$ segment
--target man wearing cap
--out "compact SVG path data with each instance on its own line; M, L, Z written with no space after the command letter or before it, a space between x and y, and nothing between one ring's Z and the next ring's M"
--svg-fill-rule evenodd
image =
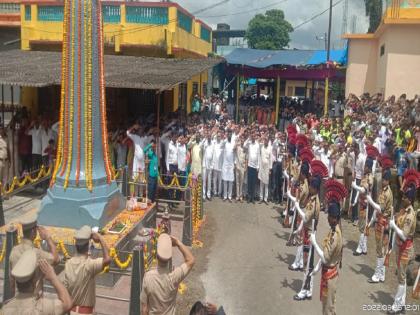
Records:
M45 259L39 259L37 251L33 249L27 249L21 256L13 268L11 273L17 284L17 292L16 296L4 305L2 310L5 315L32 314L53 315L64 314L69 311L72 305L72 300L68 292L64 286L59 280L52 267ZM55 289L57 293L58 299L42 298L37 297L37 273L42 273L43 277L49 281Z
M392 219L390 222L390 227L396 232L397 238L397 263L398 287L392 307L391 314L397 314L403 311L405 306L406 288L406 282L407 266L414 258L414 248L413 243L416 227L416 212L413 207L414 202L416 195L416 188L414 185L410 185L406 190L402 197L402 204L403 208L397 218L396 222Z
M74 306L71 310L71 315L84 314L93 314L96 300L96 287L95 278L104 268L110 264L111 260L109 254L109 250L102 236L97 233L93 233L91 227L87 226L84 226L77 231L74 235L77 254L66 262L62 276L64 285L68 290L74 302ZM102 248L102 258L98 258L94 259L89 256L89 246L91 238L95 242L100 244Z
M34 249L37 254L38 259L45 259L49 263L53 265L58 264L60 259L57 251L56 246L49 233L44 227L37 226L37 219L36 214L28 217L21 221L22 230L23 236L21 243L12 248L9 261L10 263L10 270L12 270L24 252L30 249ZM41 249L34 246L34 241L37 235L37 232L39 232L40 238L45 241L46 241L51 252L51 254ZM42 294L43 286L43 276L41 272L37 272L35 276L36 282L36 292L39 298ZM11 292L14 292L14 281L11 281Z
M393 214L393 194L390 185L391 173L390 169L384 169L382 180L382 190L379 195L378 202L380 207L380 211L376 211L376 218L375 237L376 241L377 263L374 274L368 281L371 283L377 283L385 281L385 269L384 262L385 248L388 244L389 226L389 221Z
M316 232L312 230L313 222L315 219L314 227L316 231L316 229L319 218L320 210L319 192L321 184L321 177L315 176L311 181L309 192L311 193L309 199L305 205L305 209L301 209L300 207L297 207L297 210L302 221L298 231L302 231L304 259L304 263L307 264L308 259L312 259L309 257L310 247L310 234ZM305 284L306 274L302 288L300 292L294 296L294 300L300 301L312 298L313 278L314 277L310 277L309 287L305 288ZM306 272L310 272L307 269Z
M309 165L307 162L303 162L300 170L299 183L299 188L297 194L297 198L296 198L299 203L300 207L304 208L308 202L309 192L308 177L309 179ZM302 243L302 239L300 234L298 230L295 230L293 236L295 241L297 245L297 250L294 262L289 266L289 270L295 271L299 271L303 270L304 260L303 261L304 251L304 247ZM300 223L297 216L296 215L296 220Z
M311 234L310 241L318 255L320 256L322 264L322 269L320 293L320 298L322 303L323 315L336 314L335 306L336 300L336 294L338 278L338 269L342 256L342 251L343 243L342 234L339 222L340 222L340 207L338 202L332 201L328 207L328 222L330 226L330 230L328 234L324 239L322 244L322 248L317 244L315 234Z
M364 176L359 187L355 185L356 189L360 195L358 199L359 205L359 217L358 226L360 233L359 241L358 246L356 250L353 254L354 256L367 255L367 226L369 223L366 216L368 209L368 205L366 197L372 190L374 179L372 173L373 160L369 156L366 160L365 167Z
M157 257L158 263L157 268L154 268L145 273L140 297L142 313L146 315L175 315L176 309L176 298L179 285L188 274L195 263L195 259L190 250L177 239L164 233L159 236L157 244ZM185 261L182 265L177 267L172 271L169 270L169 262L172 257L172 247L175 246L181 251Z

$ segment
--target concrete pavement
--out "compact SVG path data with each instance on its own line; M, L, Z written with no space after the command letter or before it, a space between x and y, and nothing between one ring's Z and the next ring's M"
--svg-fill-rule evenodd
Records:
M311 301L298 302L293 300L293 296L301 287L304 273L288 271L288 266L294 259L296 248L285 246L290 231L280 225L280 208L273 205L250 205L246 203L230 203L216 199L205 203L207 219L201 238L205 248L194 250L198 262L186 282L189 288L185 295L179 297L178 314L188 314L189 308L195 300L209 301L224 306L227 315L264 314L321 314L321 303L319 299L320 274L315 275L313 297ZM385 284L368 284L367 279L372 275L376 259L374 248L374 231L369 238L369 252L367 256L357 257L352 255L358 240L358 230L352 225L343 221L344 247L343 268L339 271L340 275L337 298L337 314L359 314L368 313L363 309L379 304L392 304L396 289L395 256L391 257L391 265ZM320 243L329 230L326 215L322 212L316 239ZM368 314L382 314L385 312L369 311ZM411 295L411 286L407 291L407 296ZM407 303L415 303L409 297Z

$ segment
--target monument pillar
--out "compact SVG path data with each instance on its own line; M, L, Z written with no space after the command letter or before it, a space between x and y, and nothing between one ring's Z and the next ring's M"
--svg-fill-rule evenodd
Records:
M106 112L104 74L103 31L101 5L100 0L64 0L64 25L62 59L61 100L57 157L49 190L42 201L38 221L44 225L77 228L86 225L102 227L120 212L125 206L125 200L119 190L115 181L109 155Z

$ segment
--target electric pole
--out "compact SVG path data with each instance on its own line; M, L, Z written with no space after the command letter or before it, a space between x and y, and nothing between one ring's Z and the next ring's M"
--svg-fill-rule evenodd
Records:
M325 81L325 93L324 112L324 116L328 116L329 95L329 78L330 58L331 38L332 18L333 0L330 0L329 17L328 33L327 42L327 56L326 61L327 69L327 73Z

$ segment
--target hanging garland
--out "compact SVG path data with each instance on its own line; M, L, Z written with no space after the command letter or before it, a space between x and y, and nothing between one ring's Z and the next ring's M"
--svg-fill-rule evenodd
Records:
M78 25L78 50L77 63L78 69L77 74L78 72L77 83L77 106L78 110L77 125L77 152L76 171L75 178L77 187L79 185L80 171L81 144L81 66L82 62L81 57L81 25ZM78 5L78 20L81 21L81 3L79 0Z

